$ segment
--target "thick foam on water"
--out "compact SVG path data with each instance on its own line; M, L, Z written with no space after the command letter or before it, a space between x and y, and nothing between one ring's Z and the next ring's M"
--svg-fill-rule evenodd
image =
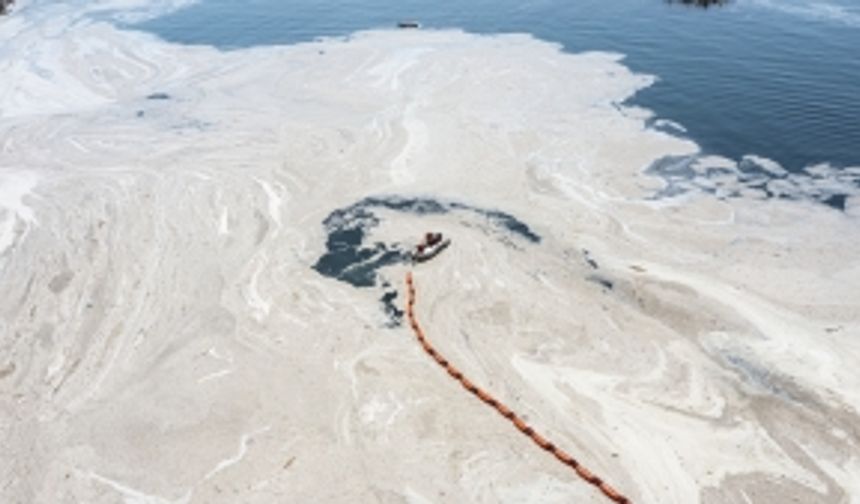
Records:
M0 256L5 256L5 252L17 242L24 239L31 225L37 224L32 208L24 203L24 197L30 195L38 182L38 178L35 172L17 172L11 171L0 172Z
M808 167L797 173L790 173L773 160L753 155L746 156L739 162L716 156L695 156L688 156L663 158L650 167L648 171L663 178L667 185L654 195L655 199L676 197L691 192L704 192L722 200L738 198L747 199L780 199L817 203L857 216L860 208L860 167L836 168L826 164Z
M600 497L451 384L423 355L406 329L385 327L398 313L405 252L425 231L443 231L453 242L438 258L416 269L419 317L430 339L465 372L636 502L717 503L765 495L773 501L844 502L857 494L860 469L860 320L860 232L857 223L857 170L819 166L791 175L773 162L752 156L736 161L701 154L696 143L668 133L679 128L623 103L654 79L630 72L618 54L571 54L525 35L479 36L454 31L366 32L343 39L221 53L211 48L177 46L91 18L91 14L150 8L140 1L57 3L32 1L0 24L0 170L2 261L0 265L0 401L7 420L2 473L12 475L0 498L12 502L101 501L121 498L163 502L209 502L262 499L307 502L394 500L590 502ZM384 291L355 288L339 262L327 277L319 259L342 252L347 261L370 258L355 283L372 284L380 274ZM358 230L339 242L331 234ZM331 216L360 220L332 224Z

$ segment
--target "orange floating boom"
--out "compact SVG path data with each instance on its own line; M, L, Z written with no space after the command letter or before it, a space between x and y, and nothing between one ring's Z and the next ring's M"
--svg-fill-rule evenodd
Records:
M432 357L437 364L446 370L449 375L460 383L462 387L493 408L502 416L507 419L521 432L527 436L540 448L554 455L558 461L574 470L581 479L596 487L610 500L618 504L632 504L631 500L621 494L601 478L592 473L571 456L559 448L553 443L539 434L520 417L509 408L482 389L471 382L431 345L418 322L414 311L416 292L412 272L407 272L406 276L407 294L407 303L406 310L410 325L417 339L427 354Z

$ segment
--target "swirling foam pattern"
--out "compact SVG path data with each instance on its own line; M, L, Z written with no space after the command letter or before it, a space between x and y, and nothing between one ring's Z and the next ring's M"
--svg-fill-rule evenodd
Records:
M148 16L149 1L56 2L23 1L0 24L0 419L2 502L599 502L602 498L461 391L423 356L405 327L387 328L377 289L358 289L312 269L328 248L325 216L374 195L394 194L497 210L528 224L541 240L535 244L481 223L479 214L378 212L362 240L410 245L426 230L441 230L454 240L450 248L423 268L422 322L443 354L598 474L607 475L635 502L660 503L848 503L860 497L860 262L856 196L847 182L838 187L844 212L810 198L765 198L732 170L733 197L719 199L717 171L669 195L665 178L646 169L660 160L696 156L696 144L647 127L648 113L622 104L653 79L631 73L615 54L563 54L558 47L521 35L479 36L450 31L368 32L340 40L227 52L171 45L144 34L118 29L108 19ZM796 191L812 195L819 176L789 181ZM382 275L401 279L406 265L394 261Z

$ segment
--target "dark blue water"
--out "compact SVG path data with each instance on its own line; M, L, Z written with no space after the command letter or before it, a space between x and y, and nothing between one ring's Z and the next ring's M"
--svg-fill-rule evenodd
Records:
M358 30L393 26L398 20L414 19L431 28L458 28L477 33L524 32L561 44L567 51L606 50L627 54L626 64L634 70L659 76L660 82L636 96L633 103L652 109L661 117L680 122L705 152L737 158L749 153L773 158L791 170L826 161L838 166L860 165L860 4L852 0L737 0L726 6L700 9L660 0L479 0L468 2L353 0L248 0L244 1L204 0L197 5L136 26L178 43L212 45L225 49L306 41L322 36L346 35Z

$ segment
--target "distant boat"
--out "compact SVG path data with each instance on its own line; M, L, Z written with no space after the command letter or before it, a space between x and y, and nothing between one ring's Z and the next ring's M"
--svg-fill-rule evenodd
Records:
M397 23L397 27L403 29L417 29L421 27L420 23L416 21L401 21Z
M667 3L673 4L677 3L689 6L694 6L704 8L706 9L712 6L722 6L728 4L731 0L666 0Z

